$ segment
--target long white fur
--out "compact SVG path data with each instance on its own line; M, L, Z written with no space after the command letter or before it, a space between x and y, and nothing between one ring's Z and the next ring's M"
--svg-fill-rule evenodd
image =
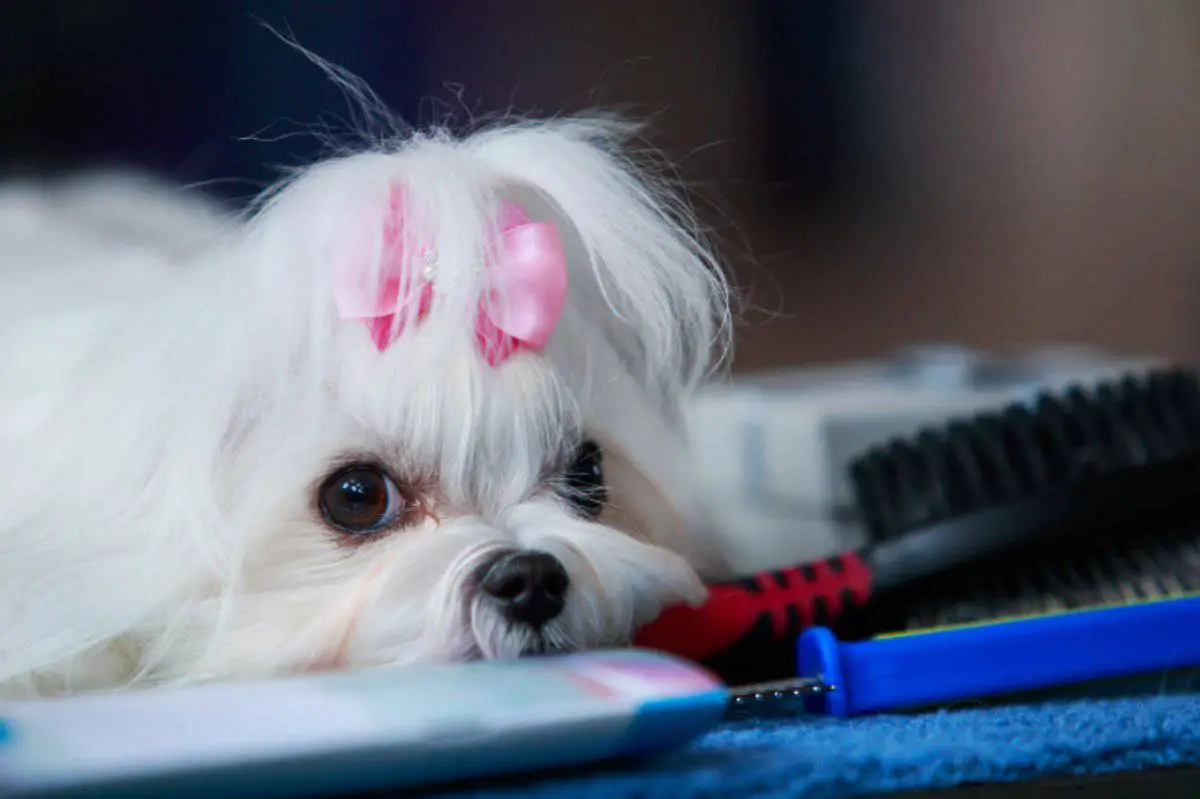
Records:
M694 511L680 408L723 350L728 329L725 281L680 200L621 153L631 129L610 120L582 118L496 126L459 140L440 130L410 135L303 169L270 191L248 218L229 217L178 190L117 178L63 185L22 185L0 191L0 696L23 696L277 674L318 668L518 655L530 646L533 632L506 623L472 588L472 573L489 556L515 547L551 551L572 577L567 610L544 631L545 644L569 648L619 644L667 604L704 598L700 576L720 562L688 524ZM518 200L535 218L556 223L569 251L569 307L545 351L489 368L474 347L471 321L482 286L478 271L501 198ZM439 266L433 311L380 353L362 325L336 316L330 270L349 253L380 254L378 221L396 184L415 200L411 213L433 233ZM358 547L341 544L313 510L313 489L336 462L357 455L380 458L405 478L437 484L437 518ZM583 521L547 488L554 471L585 431L623 454L650 494L684 525L622 525L619 508L598 523Z

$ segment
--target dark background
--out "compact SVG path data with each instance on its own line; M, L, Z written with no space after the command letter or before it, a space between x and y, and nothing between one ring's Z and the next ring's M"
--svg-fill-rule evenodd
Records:
M10 170L51 170L101 162L141 165L240 202L274 177L279 166L302 163L320 152L315 137L291 134L345 117L346 104L321 72L262 25L292 34L303 46L365 78L382 98L410 122L462 124L508 109L537 115L601 105L652 119L656 138L693 185L704 216L717 229L748 300L736 365L746 369L876 355L910 342L949 341L1010 351L1041 343L1088 343L1129 352L1200 358L1200 4L1192 0L838 0L689 0L365 2L9 0L0 7L0 166Z

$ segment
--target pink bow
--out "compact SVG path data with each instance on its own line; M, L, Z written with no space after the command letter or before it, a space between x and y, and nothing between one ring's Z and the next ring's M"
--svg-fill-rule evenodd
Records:
M523 346L534 350L543 348L560 319L566 302L567 278L565 251L554 225L530 220L522 207L507 200L500 204L498 223L499 238L487 251L485 284L475 323L475 334L488 365L498 366ZM377 285L371 286L368 254L360 250L334 270L334 296L341 317L361 320L367 325L373 342L381 352L398 338L409 318L422 319L431 308L437 267L435 251L413 231L405 229L406 220L399 192L393 192L384 226Z

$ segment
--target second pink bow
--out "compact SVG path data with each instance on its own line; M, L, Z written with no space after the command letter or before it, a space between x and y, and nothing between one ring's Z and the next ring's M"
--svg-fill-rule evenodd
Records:
M544 347L562 315L566 300L567 276L565 252L556 228L550 223L532 221L521 206L508 200L500 204L497 222L498 238L486 250L484 285L475 321L475 334L485 360L492 366L500 365L522 347L536 350ZM364 321L377 348L384 351L401 335L408 320L424 318L432 306L438 269L437 254L421 231L409 230L400 191L393 191L384 223L377 280L371 280L370 258L362 254L346 259L334 272L334 298L341 317Z

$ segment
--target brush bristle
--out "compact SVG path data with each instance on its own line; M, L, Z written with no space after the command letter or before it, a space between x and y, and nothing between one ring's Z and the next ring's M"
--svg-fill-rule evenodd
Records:
M1190 371L1174 368L1099 384L1091 389L1075 387L1058 394L1043 393L1032 403L1015 403L999 410L952 422L940 429L927 429L910 438L897 438L868 450L850 465L851 480L867 534L874 541L888 540L917 529L1018 500L1024 500L1132 469L1200 458L1200 380Z
M967 570L925 586L891 608L892 618L881 626L891 629L915 630L1047 614L1176 598L1200 592L1200 523L1195 527L1150 528L1135 535L1111 536L1076 547L1047 551L1018 563L1005 563Z

